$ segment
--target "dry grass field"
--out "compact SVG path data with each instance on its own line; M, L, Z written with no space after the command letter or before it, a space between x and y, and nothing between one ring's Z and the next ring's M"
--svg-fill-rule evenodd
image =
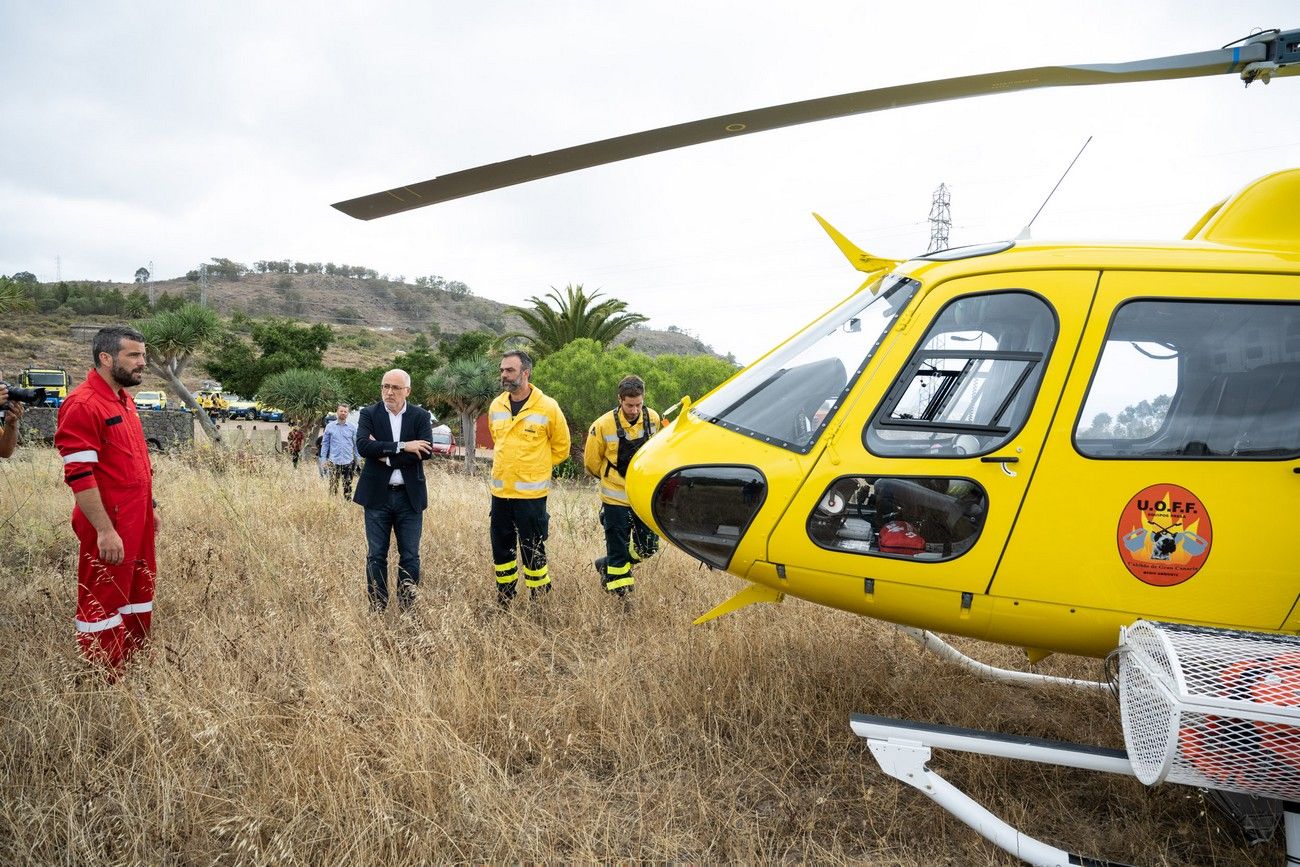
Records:
M921 651L891 627L790 600L779 606L755 606L701 628L689 622L742 585L669 549L640 570L634 608L603 596L590 562L602 546L593 491L574 487L553 494L550 552L555 593L502 613L494 605L484 483L435 466L431 471L419 608L412 616L369 614L364 600L364 543L360 507L328 497L309 463L294 473L284 460L196 455L158 459L156 485L163 512L154 648L112 686L82 666L73 648L74 546L58 456L48 449L24 449L0 470L0 864L397 864L519 861L847 862L883 865L952 865L1013 863L919 794L884 776L848 726L849 713L859 711L1118 746L1119 714L1108 698L984 683ZM1253 850L1189 788L1147 789L1129 779L939 752L931 766L1031 835L1084 854L1143 864L1279 864L1281 843ZM1047 660L1044 670L1088 678L1100 674L1096 660ZM984 660L1015 666L1016 653L976 645Z

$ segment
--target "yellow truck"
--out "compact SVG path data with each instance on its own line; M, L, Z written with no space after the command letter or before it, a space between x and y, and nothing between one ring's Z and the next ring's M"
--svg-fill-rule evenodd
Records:
M71 379L65 370L54 368L27 368L20 372L18 384L25 388L44 388L46 396L45 405L57 407L61 405L72 386Z

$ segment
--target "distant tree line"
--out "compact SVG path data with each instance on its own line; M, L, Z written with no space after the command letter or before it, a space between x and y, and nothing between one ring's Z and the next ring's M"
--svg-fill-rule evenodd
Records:
M287 260L261 260L254 263L254 270L258 273L291 274L305 275L310 274L321 274L362 279L377 279L380 273L368 267L343 264L312 262L313 263ZM246 267L242 273L249 273Z
M139 319L154 313L176 310L192 299L195 293L170 294L165 291L159 294L151 304L147 293L141 287L125 293L115 286L99 284L89 281L59 281L55 283L40 283L31 272L19 272L11 276L0 278L12 287L9 291L21 295L28 303L24 306L42 313L70 312L80 315L103 315Z
M316 262L305 262L289 259L256 261L251 269L245 264L222 257L213 257L209 262L187 272L185 277L192 282L200 280L205 269L209 277L236 281L249 273L295 275L325 275L367 280L381 280L405 284L407 278L403 275L391 277L366 266ZM469 286L461 281L445 279L438 275L416 277L414 282L417 287L445 291L456 296L468 296L473 294ZM150 277L146 269L141 269L144 273L144 281ZM141 275L137 271L137 281Z
M1127 406L1114 417L1104 412L1095 415L1089 427L1078 434L1081 439L1139 440L1150 437L1160 430L1168 413L1172 400L1171 395L1163 394L1149 400L1143 400L1136 404Z

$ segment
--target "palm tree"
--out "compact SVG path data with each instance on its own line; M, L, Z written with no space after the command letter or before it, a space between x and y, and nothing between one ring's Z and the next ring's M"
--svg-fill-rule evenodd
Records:
M312 443L323 415L337 407L344 398L344 389L335 377L323 369L315 368L296 368L279 372L264 379L258 389L256 396L261 403L281 409L290 422L304 429L304 442Z
M649 320L645 315L624 312L628 303L612 298L594 304L601 292L586 294L581 283L575 286L571 284L565 287L563 298L553 286L545 299L534 296L528 299L529 307L511 307L507 309L525 321L533 333L512 335L530 339L534 354L540 358L558 350L571 341L580 338L591 338L606 347L628 328Z
M488 409L492 401L500 391L500 385L496 370L490 359L483 357L456 358L426 377L425 383L430 399L445 403L458 413L461 423L465 449L465 464L467 473L473 474L476 449L476 423L479 416Z
M197 417L202 428L212 442L222 444L220 434L203 407L199 404L180 378L186 364L199 349L216 341L224 330L219 316L212 309L190 302L175 310L159 313L137 324L139 331L145 336L147 350L146 363L151 371L166 380L168 387Z
M29 311L33 309L35 305L21 283L4 276L0 276L0 314Z

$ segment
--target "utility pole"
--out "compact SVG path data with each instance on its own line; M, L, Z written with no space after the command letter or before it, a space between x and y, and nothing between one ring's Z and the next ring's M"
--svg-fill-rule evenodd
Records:
M927 254L946 249L949 245L949 232L951 225L950 202L950 194L945 184L941 183L934 193L929 218L931 229L930 241Z
M148 294L150 307L152 308L155 302L155 290L153 278L154 276L154 264L151 259L148 264L148 268L150 276L148 283Z
M202 263L199 268L200 274L200 306L208 306L206 301L208 282L208 274L207 263Z
M56 282L62 282L61 255L56 254Z

